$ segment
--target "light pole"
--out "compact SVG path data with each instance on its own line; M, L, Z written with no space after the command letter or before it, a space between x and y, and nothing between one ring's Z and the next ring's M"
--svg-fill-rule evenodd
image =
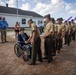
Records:
M17 1L17 22L18 20L18 0Z

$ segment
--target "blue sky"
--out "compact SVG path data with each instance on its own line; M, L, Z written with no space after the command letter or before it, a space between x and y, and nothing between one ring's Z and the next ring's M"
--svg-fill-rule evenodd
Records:
M76 0L18 0L18 8L22 9L23 10L27 10L37 12L39 14L43 15L43 16L47 14L51 14L51 17L54 17L56 19L59 17L63 17L65 19L70 18L68 17L73 16L73 18L76 17ZM0 5L5 6L6 3L10 4L9 5L9 7L13 7L16 8L17 6L17 0L0 0Z

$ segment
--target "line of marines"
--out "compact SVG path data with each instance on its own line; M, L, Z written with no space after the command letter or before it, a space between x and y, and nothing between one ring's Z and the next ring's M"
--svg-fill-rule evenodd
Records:
M32 47L32 51L31 60L27 63L30 65L35 65L36 63L36 59L38 54L38 61L42 62L45 58L48 62L49 63L51 63L53 59L53 56L56 56L56 53L59 53L61 49L65 44L69 46L72 39L73 40L75 41L75 35L76 29L76 25L73 20L72 20L68 22L66 20L63 24L63 19L62 18L58 18L57 20L57 24L54 19L55 18L51 18L50 15L51 14L49 14L45 16L46 25L44 29L44 34L42 36L44 39L44 49L45 49L44 53L45 51L44 56L46 57L42 58L41 45L41 38L37 27L33 21L32 20L31 18L28 22L28 23L31 28L31 32L32 34L30 39L31 41Z

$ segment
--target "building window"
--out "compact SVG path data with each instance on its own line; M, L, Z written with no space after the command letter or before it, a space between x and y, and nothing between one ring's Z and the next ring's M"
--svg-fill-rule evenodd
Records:
M36 24L36 21L33 22Z
M26 19L22 19L22 24L26 24Z
M38 23L38 24L42 23L41 24L44 22L39 20Z

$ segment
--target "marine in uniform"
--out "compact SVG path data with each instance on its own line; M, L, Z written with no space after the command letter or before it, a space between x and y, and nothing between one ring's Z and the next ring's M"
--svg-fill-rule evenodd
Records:
M53 52L52 56L56 56L56 26L55 19L53 18L51 18L51 20L53 24L53 34L52 32L53 40Z
M76 28L75 24L73 20L71 20L72 30L72 40L76 41L75 40L75 34Z
M58 27L56 23L54 25L54 31L55 43L55 54L58 49L58 35L57 30L58 32Z
M35 65L36 63L36 59L38 54L38 59L41 63L42 62L42 58L41 45L41 41L39 31L36 25L32 20L31 18L28 22L28 23L31 28L31 32L32 34L28 41L32 40L31 41L32 49L31 60L27 63L30 65Z
M67 35L66 30L68 26L68 22L66 21L64 22L65 28L65 43L63 44L67 44Z
M44 39L44 43L45 51L45 55L44 59L48 59L48 63L50 63L52 61L52 57L53 45L53 39L52 35L53 31L53 24L50 17L50 14L49 14L45 16L45 20L47 23L46 28L45 26L44 37L43 35Z
M69 21L67 25L66 23L66 28L65 32L66 30L65 37L66 43L69 47L70 43L70 37L71 33L70 24L69 26L70 22Z
M70 39L70 43L71 42L72 34L72 28L70 20L68 23L69 27L70 38L69 36Z
M58 18L57 20L58 22L57 27L57 31L58 39L56 40L58 40L57 44L58 52L59 54L61 47L62 49L63 39L63 38L65 35L64 29L65 31L64 26L63 22L62 24L63 19L62 18Z

